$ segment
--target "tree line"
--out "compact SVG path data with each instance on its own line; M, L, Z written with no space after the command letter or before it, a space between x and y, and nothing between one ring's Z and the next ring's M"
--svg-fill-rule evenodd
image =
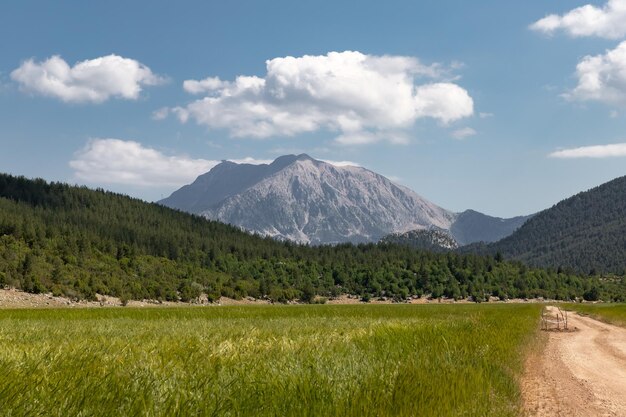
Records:
M213 300L222 296L263 298L281 302L298 299L309 303L317 297L334 297L344 294L356 295L366 300L376 297L392 298L399 301L422 295L484 301L493 296L504 299L540 297L569 300L578 298L626 301L626 278L615 275L588 275L561 268L530 268L520 262L505 261L501 256L430 252L390 243L309 247L246 233L235 227L111 192L0 174L0 286L11 286L35 293L46 292L81 299L95 299L97 293L129 299L149 299L175 301L191 301L203 293Z

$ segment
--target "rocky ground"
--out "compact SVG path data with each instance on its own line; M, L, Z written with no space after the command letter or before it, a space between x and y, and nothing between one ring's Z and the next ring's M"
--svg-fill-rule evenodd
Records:
M50 294L31 294L15 289L6 289L0 289L0 308L58 308L62 307L73 308L98 307L119 307L124 306L119 298L101 295L97 295L97 301L75 300L64 297L57 297ZM202 306L268 304L273 304L267 300L261 300L248 297L238 300L222 297L215 302L209 302L206 296L202 296L194 303L170 302L161 302L153 300L129 300L126 306L133 307ZM457 301L450 299L430 299L426 297L415 297L404 302L410 304L468 303L472 301L464 300ZM318 301L330 304L358 304L363 303L359 296L344 295L331 299L324 299L318 298ZM368 303L373 304L391 304L396 302L390 298L373 298ZM506 302L541 302L544 300L510 300ZM498 298L492 297L489 302L501 302ZM291 302L288 304L298 304L298 302Z
M70 308L91 307L107 307L122 306L122 302L119 298L107 296L97 295L98 301L73 300L65 297L58 297L51 294L32 294L14 289L0 289L0 308L53 308L66 307ZM140 307L149 306L177 305L179 303L160 303L148 300L140 301L131 300L126 304L130 306Z

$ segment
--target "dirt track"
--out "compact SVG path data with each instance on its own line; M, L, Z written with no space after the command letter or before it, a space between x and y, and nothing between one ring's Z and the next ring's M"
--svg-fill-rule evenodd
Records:
M573 332L547 332L548 341L544 351L530 359L522 385L525 407L529 416L537 417L550 416L579 416L584 417L607 416L626 417L626 329L599 322L593 319L569 313L569 329L577 329Z

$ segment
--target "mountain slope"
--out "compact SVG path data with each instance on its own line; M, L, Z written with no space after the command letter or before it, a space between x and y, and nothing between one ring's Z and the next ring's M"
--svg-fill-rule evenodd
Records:
M414 230L403 233L396 233L385 236L380 240L383 243L403 245L415 248L436 252L444 252L459 248L458 242L447 232L439 229L432 228L434 229Z
M572 268L581 272L606 272L623 273L626 269L626 177L621 177L614 180L564 200L552 207L537 214L511 235L487 247L488 252L493 253L499 252L506 257L518 259L533 265Z
M423 198L408 188L395 184L386 178L364 168L351 166L335 166L303 154L282 156L269 165L237 164L225 161L160 202L166 206L201 215L275 238L313 244L349 242L375 242L388 234L435 228L449 230L456 240L462 244L478 241L491 242L509 234L522 223L522 218L500 219L469 211L457 214L444 209Z
M475 242L494 242L510 235L527 221L532 216L522 216L506 219L489 216L473 210L468 210L459 213L450 229L451 234L460 245L464 245Z
M191 213L199 213L212 207L228 197L241 193L261 180L279 171L295 161L298 157L291 155L278 158L271 164L254 165L250 164L240 164L228 161L223 161L208 172L200 176L191 184L182 187L167 198L160 201L159 203L168 207L177 209Z
M170 197L160 202L164 205L200 214L208 218L239 226L272 237L306 243L372 242L391 232L401 232L434 226L448 229L455 218L454 214L424 199L409 189L395 184L384 177L364 168L348 166L340 167L314 159L304 154L296 156L292 155L280 157L270 165L238 165L226 162L219 165Z

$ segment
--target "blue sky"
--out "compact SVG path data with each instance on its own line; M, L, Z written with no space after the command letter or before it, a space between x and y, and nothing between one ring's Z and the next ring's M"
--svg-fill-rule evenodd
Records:
M336 2L250 1L108 2L10 0L0 5L0 171L115 190L149 200L160 199L222 159L266 161L283 154L305 152L319 159L353 162L394 179L445 208L458 211L471 208L496 216L524 215L546 208L566 197L626 173L626 42L626 0L588 1L356 1Z

